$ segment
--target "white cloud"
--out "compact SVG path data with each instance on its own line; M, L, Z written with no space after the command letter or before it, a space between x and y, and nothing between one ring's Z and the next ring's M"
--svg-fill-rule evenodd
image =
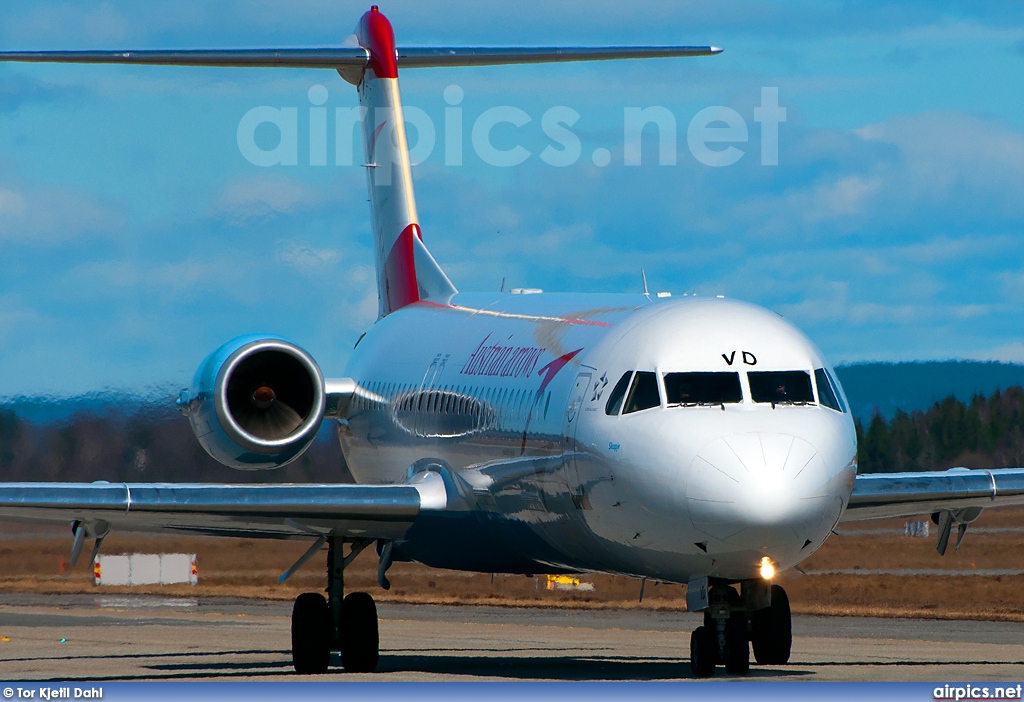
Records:
M118 300L123 304L133 305L143 301L148 303L191 300L210 295L227 300L251 297L252 286L244 284L262 274L259 261L239 255L227 253L212 259L189 258L175 261L144 261L132 258L104 259L85 261L66 271L50 292L54 299L80 301Z
M124 215L85 192L71 188L23 188L19 190L0 187L0 239L51 244L99 234L108 237L122 229L124 225Z
M1021 213L1024 196L1024 135L998 122L960 113L944 112L931 112L919 115L897 117L886 122L865 126L855 132L866 140L893 144L899 148L903 158L902 168L890 174L886 187L902 198L915 197L945 202L947 198L962 202L968 197L981 197L987 202L995 202L1010 212Z
M283 241L278 243L275 254L277 259L291 266L306 275L320 274L329 271L334 268L341 258L340 252L334 249L318 248L292 241Z
M199 294L203 291L229 291L237 289L246 276L246 271L254 265L245 258L228 254L212 259L190 259L160 263L145 271L145 282L148 289L156 290L165 295Z
M978 360L990 360L999 361L1007 363L1024 363L1024 342L1015 342L999 346L989 350L978 351L971 356Z
M216 206L216 212L237 225L253 218L263 218L292 212L315 201L314 196L309 188L287 177L270 175L251 178L231 184L223 190Z
M572 250L579 250L583 244L593 242L593 231L588 224L574 224L576 225L550 227L539 233L530 234L520 231L505 231L481 236L472 251L474 258L481 259L499 259L513 255L517 256L541 253L545 256L558 256Z
M980 232L997 222L1001 228L1024 218L1024 134L999 121L956 112L930 112L916 115L904 115L844 133L827 130L811 130L791 135L796 140L774 177L738 170L735 177L744 196L726 200L720 215L736 231L762 238L823 241L838 236L864 241L895 235L908 242L925 231L947 237L930 243L928 249L906 251L918 260L957 255L965 225ZM708 191L709 197L723 197L720 192Z
M867 179L854 174L816 187L811 198L811 202L805 214L805 219L812 221L862 214L865 209L865 201L880 189L882 184L879 178Z
M841 281L832 281L814 287L805 298L795 303L779 305L776 310L786 317L802 323L814 323L829 322L846 317L848 312L849 285Z
M811 232L817 239L832 234L847 234L858 229L858 224L875 213L878 195L889 185L879 177L867 177L857 174L824 177L814 183L797 185L779 194L752 195L744 201L737 201L731 214L741 220L752 233L762 236L783 236L790 238L803 232Z
M79 284L75 286L91 291L131 288L137 286L148 278L138 262L129 260L101 260L85 262L68 273L67 277L72 280L77 280Z
M126 38L130 32L129 20L110 2L103 2L97 7L83 16L81 26L82 34L92 40L102 42L113 41L120 41Z
M1003 294L1018 304L1024 303L1024 272L1016 271L1003 271L998 277Z
M105 1L90 7L85 3L70 3L52 4L47 7L34 7L27 13L6 19L5 33L16 37L64 41L73 40L105 44L125 39L130 33L129 22L113 3Z
M35 309L24 304L18 295L0 295L0 347L7 348L18 344L23 339L27 337L34 337L41 333L41 327L46 324L45 318Z
M910 329L926 324L940 323L954 319L960 321L974 320L991 314L996 309L994 305L980 304L948 305L938 304L889 303L869 301L849 302L844 285L840 296L819 295L820 291L812 291L809 297L797 303L778 305L778 312L802 324L830 323L837 326L850 325L861 327L877 327L898 326Z
M376 289L375 287L360 297L355 305L350 308L352 314L347 321L348 328L356 328L365 327L371 324L376 320L379 310L379 302Z
M950 310L952 316L958 320L969 320L987 316L992 312L995 306L987 304L965 304L952 307Z
M23 216L26 208L26 202L24 197L20 193L9 190L0 189L0 215L8 215Z

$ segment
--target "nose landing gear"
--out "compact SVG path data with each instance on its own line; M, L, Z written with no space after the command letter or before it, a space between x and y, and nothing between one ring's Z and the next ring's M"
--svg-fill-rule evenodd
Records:
M693 675L698 678L707 678L713 676L715 668L718 663L719 653L718 643L713 629L710 629L706 626L700 626L692 632L690 642L690 662Z
M366 592L356 592L344 597L343 570L370 542L356 541L347 557L342 558L340 547L343 542L332 536L326 539L328 546L328 575L327 598L316 592L302 594L297 598L293 607L291 629L293 666L299 674L320 674L328 672L331 651L340 651L343 667L350 672L372 672L377 666L379 655L378 619L374 599Z
M783 588L777 585L771 585L771 603L769 607L752 612L750 616L750 638L756 662L762 665L780 665L788 663L790 657L792 641L791 616L788 597Z
M763 581L743 583L742 596L730 585L714 585L708 592L709 607L704 611L704 624L691 633L691 669L695 677L704 678L713 676L716 666L723 664L728 675L746 675L749 671L751 642L756 663L764 665L780 665L788 662L792 643L790 607L785 591L779 585L769 585Z

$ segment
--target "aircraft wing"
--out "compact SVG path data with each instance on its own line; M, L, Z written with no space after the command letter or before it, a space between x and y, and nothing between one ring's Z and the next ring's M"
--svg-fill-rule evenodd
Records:
M404 485L304 484L261 485L149 483L0 483L0 521L69 524L80 522L91 535L101 536L110 530L188 533L208 535L265 538L306 538L328 534L368 539L396 539L402 536L421 511L444 509L447 501L442 477L427 471L419 475L416 483Z
M947 471L867 474L857 475L849 504L841 520L847 522L948 512L971 511L992 507L1024 505L1024 468L1010 468L990 470L970 470L962 468L954 468Z

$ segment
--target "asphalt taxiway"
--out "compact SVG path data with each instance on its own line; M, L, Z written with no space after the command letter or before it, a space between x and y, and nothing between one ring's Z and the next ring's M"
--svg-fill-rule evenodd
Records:
M233 599L181 599L146 596L58 595L0 595L0 680L112 681L117 680L299 680L291 670L289 646L290 603ZM336 670L316 680L452 681L457 680L565 680L569 681L678 680L691 678L688 661L689 633L699 622L699 615L639 610L568 610L380 604L381 657L377 674L355 675ZM1019 681L1024 678L1024 626L1016 623L795 616L793 654L789 666L751 666L750 679L845 681Z

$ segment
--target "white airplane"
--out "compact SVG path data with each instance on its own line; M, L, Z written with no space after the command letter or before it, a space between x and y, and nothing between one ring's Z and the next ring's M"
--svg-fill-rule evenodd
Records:
M328 545L327 597L309 592L296 598L292 618L292 661L300 673L324 673L335 650L348 671L373 671L379 658L376 605L367 593L344 594L344 569L365 547L376 545L379 585L388 589L387 570L393 561L413 561L439 568L495 573L610 573L687 586L687 607L704 613L704 623L691 634L690 659L694 676L709 677L722 664L730 675L747 673L751 647L757 664L782 665L790 659L791 623L787 595L771 578L812 555L839 522L930 513L940 526L939 549L943 553L955 524L958 547L968 524L986 507L1024 504L1024 468L857 476L855 427L841 387L820 351L798 329L774 312L743 302L714 297L659 298L644 294L459 293L424 245L416 211L397 77L397 68L712 55L715 47L513 48L396 48L391 24L375 6L356 25L357 46L326 49L4 53L0 60L234 66L290 66L334 68L359 92L376 258L380 318L357 344L343 378L326 380L310 354L284 338L256 335L232 339L207 357L179 401L202 445L217 461L242 470L274 469L295 459L309 446L325 418L336 420L346 461L358 484L298 485L0 483L0 518L73 524L72 562L77 560L87 538L95 539L93 558L111 529L248 537L305 539L314 542L283 579Z

